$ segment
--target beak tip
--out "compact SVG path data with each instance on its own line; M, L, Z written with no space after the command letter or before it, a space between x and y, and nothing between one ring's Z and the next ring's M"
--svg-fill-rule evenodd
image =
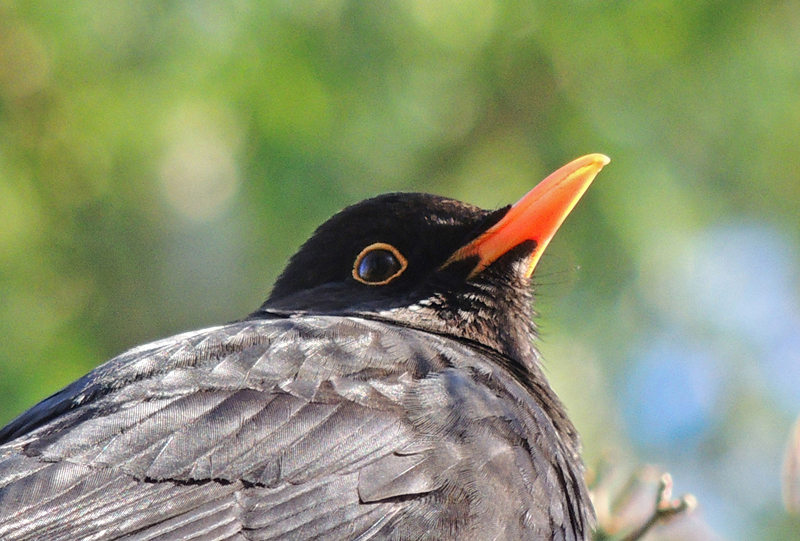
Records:
M591 161L602 167L609 164L611 160L608 156L599 153L595 153L587 156Z

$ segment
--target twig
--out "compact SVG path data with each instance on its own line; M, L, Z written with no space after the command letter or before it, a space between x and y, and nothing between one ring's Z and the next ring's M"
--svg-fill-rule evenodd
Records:
M654 512L644 524L626 536L620 541L639 541L658 523L667 521L679 514L686 512L690 512L696 507L697 503L696 498L690 494L683 495L678 499L671 499L672 493L672 478L667 472L661 476Z

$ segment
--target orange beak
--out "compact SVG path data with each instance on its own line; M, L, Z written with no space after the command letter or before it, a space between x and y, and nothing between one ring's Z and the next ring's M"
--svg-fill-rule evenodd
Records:
M507 252L526 241L535 241L535 248L530 258L526 276L530 277L543 252L560 226L602 168L610 162L609 158L601 154L590 154L577 159L560 168L546 178L509 209L508 213L497 223L477 238L455 252L444 265L478 255L479 261L469 277L475 276Z

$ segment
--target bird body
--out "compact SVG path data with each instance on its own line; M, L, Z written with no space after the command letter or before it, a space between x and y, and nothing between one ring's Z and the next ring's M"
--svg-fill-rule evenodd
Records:
M528 279L531 263L550 238L504 238L505 251L496 249L497 237L518 221L516 206L491 213L450 200L418 194L392 194L353 206L324 224L290 262L264 305L246 320L176 336L133 349L113 359L26 412L0 431L0 540L246 540L291 539L360 540L488 539L587 540L594 516L582 475L578 435L542 372L533 345ZM595 159L574 175L592 178L606 162Z
M0 518L0 539L128 539L226 539L241 532L241 539L444 539L523 538L527 522L545 525L541 534L569 540L572 521L585 525L583 485L570 441L561 441L548 415L554 396L536 397L487 353L449 338L354 317L309 316L242 322L174 337L119 356L33 410L14 427L22 434L0 450L0 509L16 509Z

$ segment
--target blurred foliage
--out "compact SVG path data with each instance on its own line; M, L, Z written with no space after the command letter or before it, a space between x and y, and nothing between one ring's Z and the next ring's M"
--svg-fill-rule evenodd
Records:
M783 514L779 473L786 434L800 407L800 303L798 269L800 222L800 4L794 1L590 2L537 3L517 0L299 1L26 1L0 0L0 377L0 423L127 347L184 330L240 318L259 305L286 259L322 220L349 203L390 190L434 191L490 208L513 202L549 172L582 153L604 152L613 158L551 245L536 274L542 343L548 371L583 434L589 464L612 449L624 463L654 461L674 474L676 490L696 493L703 518L726 539L800 539L797 520ZM663 539L698 538L672 532Z

